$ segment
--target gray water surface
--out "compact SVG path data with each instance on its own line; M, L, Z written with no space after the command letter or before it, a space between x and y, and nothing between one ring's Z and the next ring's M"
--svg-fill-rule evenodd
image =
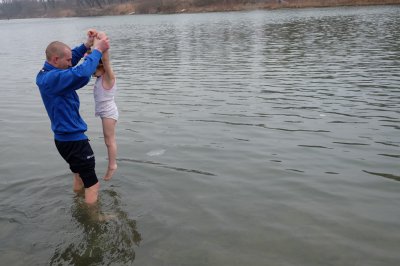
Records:
M260 265L287 266L349 265L400 266L399 244L400 240L400 87L400 6L282 10L246 12L49 19L33 19L0 21L0 78L2 85L0 103L0 265ZM59 40L74 46L85 40L85 31L91 27L106 31L111 39L111 58L118 82L117 104L120 111L117 133L119 168L111 182L101 181L100 203L97 210L87 209L80 196L72 193L72 175L55 148L49 121L34 80L44 61L44 49L50 41ZM93 79L88 86L80 90L81 114L89 126L88 135L96 155L97 171L100 179L108 166L100 119L95 118L92 91ZM93 220L92 211L102 214L103 220Z

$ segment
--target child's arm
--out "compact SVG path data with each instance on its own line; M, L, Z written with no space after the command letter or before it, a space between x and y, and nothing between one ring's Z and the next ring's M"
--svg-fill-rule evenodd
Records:
M104 52L102 58L103 66L105 72L103 76L103 87L106 89L111 89L114 85L115 80L115 76L111 66L110 58L109 56L109 52L108 50ZM97 38L102 38L107 37L104 32L98 32L97 34Z
M109 56L109 52L107 49L107 51L103 53L102 59L103 65L105 72L103 76L103 87L106 89L110 89L114 86L115 80L115 76L111 66L111 64Z

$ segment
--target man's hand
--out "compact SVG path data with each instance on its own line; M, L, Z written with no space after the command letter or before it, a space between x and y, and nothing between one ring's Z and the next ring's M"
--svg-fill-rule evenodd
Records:
M108 37L107 36L104 32L99 32L98 31L96 39L95 37L94 40L93 48L98 50L103 53L109 49L110 48L109 41Z
M97 32L95 29L89 29L87 32L87 40L85 44L86 48L88 48L89 49L92 45L93 47L94 41L94 40L96 37L98 33Z

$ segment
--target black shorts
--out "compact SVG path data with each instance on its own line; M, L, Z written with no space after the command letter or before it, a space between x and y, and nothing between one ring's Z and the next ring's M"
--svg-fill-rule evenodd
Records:
M96 184L98 181L95 171L95 157L92 149L89 143L88 139L84 140L74 141L59 141L55 140L56 146L60 154L69 165L72 172L79 174L84 184L84 188L88 188Z

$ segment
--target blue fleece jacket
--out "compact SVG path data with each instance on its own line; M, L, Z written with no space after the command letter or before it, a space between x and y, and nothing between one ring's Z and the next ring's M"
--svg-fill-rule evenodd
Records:
M95 49L90 55L86 56L84 62L78 65L77 64L84 55L87 49L83 43L82 45L72 49L72 65L74 66L67 69L59 69L46 62L36 78L36 83L39 88L42 99L51 122L51 128L54 133L54 138L59 141L74 141L88 139L84 133L87 129L87 125L80 115L79 111L80 103L78 95L75 91L87 85L91 76L95 71L101 57L101 52Z

